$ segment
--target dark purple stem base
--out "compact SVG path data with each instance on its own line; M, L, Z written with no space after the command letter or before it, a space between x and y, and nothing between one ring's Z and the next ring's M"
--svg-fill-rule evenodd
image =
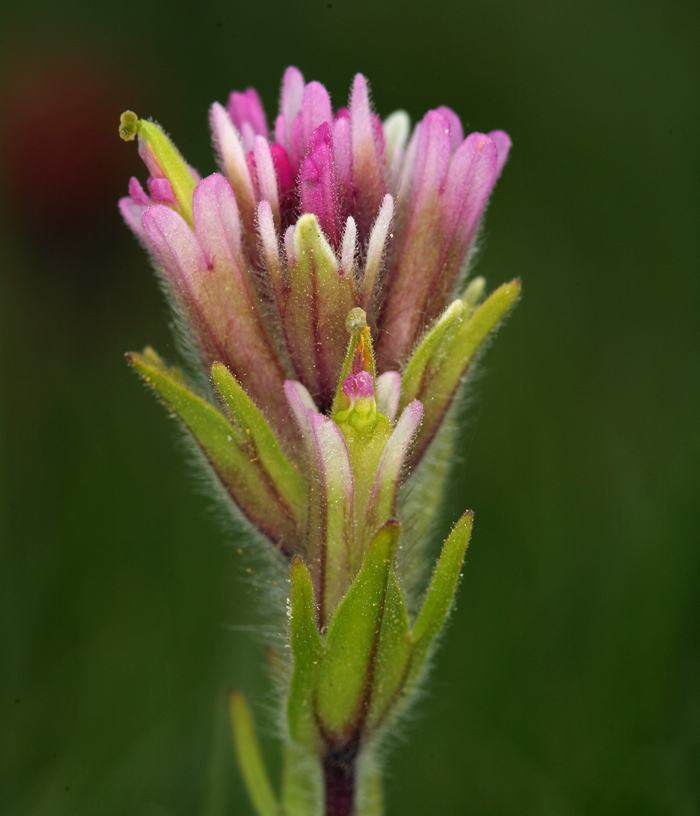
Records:
M354 812L355 774L355 755L327 753L323 761L323 767L325 790L325 816L353 816Z

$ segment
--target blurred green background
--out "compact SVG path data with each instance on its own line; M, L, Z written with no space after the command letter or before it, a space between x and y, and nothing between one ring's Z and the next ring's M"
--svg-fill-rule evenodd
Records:
M227 535L186 460L175 427L127 368L122 353L149 343L173 358L169 319L146 258L118 218L116 202L132 173L144 178L134 147L117 139L118 116L126 107L161 121L202 174L214 171L206 115L211 102L255 84L273 116L283 68L291 63L327 84L336 105L344 103L355 71L367 74L381 115L404 106L415 120L440 103L452 106L471 130L507 129L515 145L489 210L477 271L493 286L520 275L525 297L490 351L468 408L441 535L467 505L476 511L476 525L458 603L428 691L389 754L388 814L700 814L700 399L698 80L700 76L700 5L656 0L557 3L547 0L391 2L119 2L26 2L0 9L0 490L0 813L9 816L219 816L251 813L235 767L223 712L224 689L238 685L254 700L271 763L276 761L271 691L261 670L261 646L245 628L264 623L236 536Z

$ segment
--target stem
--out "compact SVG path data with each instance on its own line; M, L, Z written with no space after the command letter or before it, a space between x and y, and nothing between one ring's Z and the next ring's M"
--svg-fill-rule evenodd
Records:
M342 753L327 752L323 760L323 767L325 794L325 816L354 816L355 812L354 802L355 784L355 765L356 753Z

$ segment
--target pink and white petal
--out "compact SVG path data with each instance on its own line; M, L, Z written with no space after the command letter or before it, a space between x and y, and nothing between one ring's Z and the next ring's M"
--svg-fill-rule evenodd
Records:
M351 215L347 220L341 247L341 261L340 274L344 277L354 277L356 267L357 237L357 231L356 224Z
M390 519L395 511L396 497L403 467L409 447L419 427L423 411L423 405L415 399L404 410L386 446L378 468L367 509L364 542L368 543L367 539L380 526Z
M401 391L401 377L398 371L386 371L377 377L376 384L376 392L377 410L382 413L393 423L395 419L399 404Z
M491 140L495 143L498 151L498 157L497 176L500 176L509 154L512 143L510 137L505 131L499 130L494 130L487 134Z
M151 206L153 202L143 189L142 186L136 177L131 177L129 181L128 188L129 195L134 201L136 203L143 206Z
M280 212L277 177L269 144L263 136L257 135L254 140L254 152L260 198L269 201L276 223L279 223Z
M451 152L454 153L464 139L464 133L460 118L453 110L445 106L440 106L436 110L445 117L449 123L451 139Z
M225 109L218 103L214 103L210 110L210 124L214 141L219 157L220 165L236 195L239 207L246 207L252 210L255 200L253 183L246 159L246 155L241 138L231 121Z
M276 124L275 137L277 142L283 145L288 153L290 153L292 125L301 109L305 86L303 74L294 66L289 66L286 70L284 75L280 103L280 115Z
M142 216L148 207L135 201L131 196L127 196L120 199L118 204L120 212L124 220L134 233L139 240L146 246L148 246L147 238L142 226Z
M228 182L222 175L215 173L205 179L197 186L193 195L193 219L195 232L206 258L208 266L212 266L217 259L225 259L240 271L244 262L241 240L241 229L240 216L235 196Z
M462 253L466 252L469 243L498 175L498 153L497 146L487 135L473 132L462 144L453 157L443 199L445 231L445 238L450 241L456 230Z
M371 229L367 252L362 288L362 304L366 310L370 308L373 301L373 297L377 283L381 262L392 221L394 210L392 195L386 194L374 224Z

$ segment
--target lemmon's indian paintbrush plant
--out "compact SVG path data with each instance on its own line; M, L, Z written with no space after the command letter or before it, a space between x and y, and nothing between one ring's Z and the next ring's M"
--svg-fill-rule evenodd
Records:
M257 91L232 92L226 108L215 102L209 115L220 171L201 180L158 125L125 112L119 132L126 141L135 138L149 173L146 192L135 178L120 206L123 217L150 254L179 323L181 338L201 374L190 383L151 349L127 355L130 363L187 429L227 500L290 579L287 628L289 664L282 692L285 753L281 795L275 793L262 762L248 705L237 691L229 697L236 749L253 805L260 816L380 815L382 807L377 748L420 682L430 651L451 607L471 529L473 514L465 512L446 541L427 586L420 586L419 552L440 499L451 447L449 416L479 351L520 295L520 281L506 283L484 299L484 279L465 280L482 214L509 152L510 140L503 131L465 136L458 116L448 108L433 109L411 130L408 115L400 110L383 121L372 111L366 78L355 76L348 105L334 114L327 90L292 67L285 72L279 112L271 134Z

